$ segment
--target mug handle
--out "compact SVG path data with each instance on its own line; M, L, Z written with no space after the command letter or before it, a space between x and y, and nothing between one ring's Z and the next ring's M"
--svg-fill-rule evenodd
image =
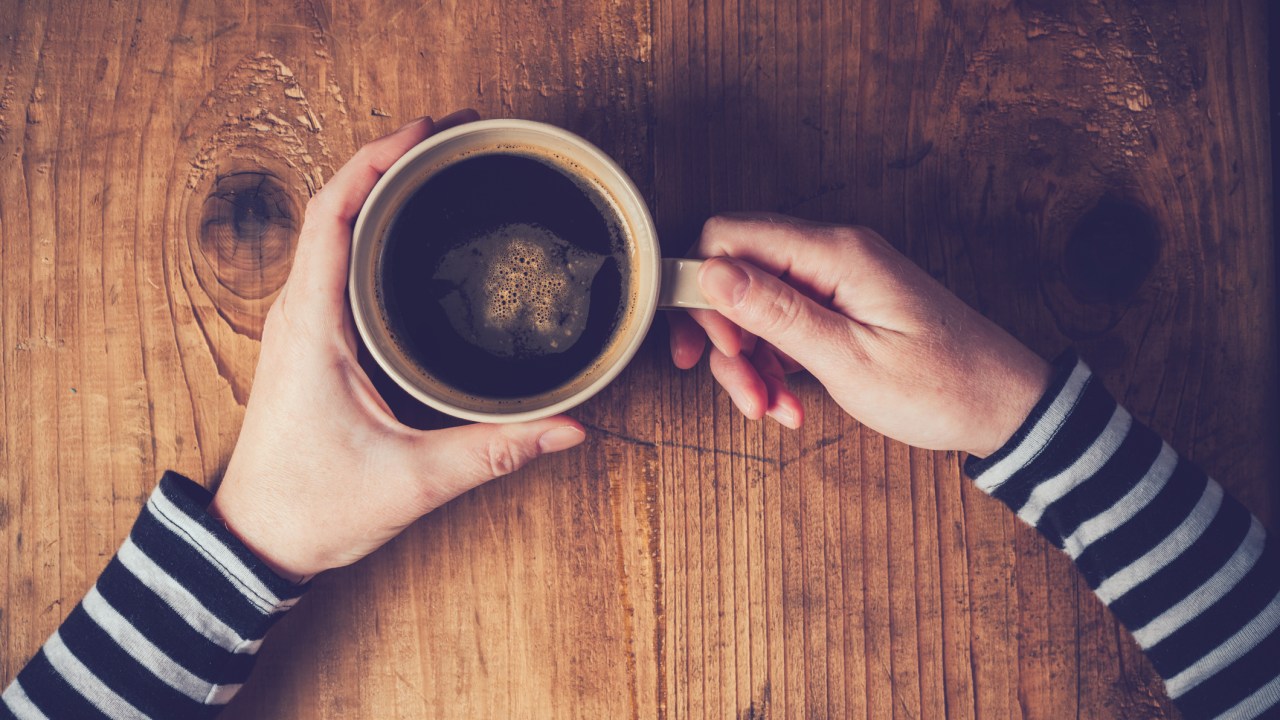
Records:
M662 271L658 302L659 309L714 309L706 299L700 288L698 281L698 273L704 261L700 260L673 258L662 258L661 263Z

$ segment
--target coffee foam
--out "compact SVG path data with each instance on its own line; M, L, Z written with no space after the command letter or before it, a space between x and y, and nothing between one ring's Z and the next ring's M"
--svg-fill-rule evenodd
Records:
M538 357L562 352L575 344L585 329L590 307L591 283L607 258L575 247L544 228L521 223L506 225L461 245L444 255L432 278L450 288L438 299L451 325L461 337L495 355L512 358Z
M424 170L416 184L404 192L406 198L430 178L446 168L472 158L493 154L522 156L539 161L563 173L579 186L603 212L618 220L620 236L614 238L622 247L621 253L630 257L632 270L624 280L624 298L613 339L601 353L599 359L587 367L576 377L557 389L526 398L492 398L473 395L444 383L413 359L412 354L402 346L393 330L389 335L404 366L414 368L419 376L438 393L465 407L481 410L497 407L541 407L577 392L603 369L613 365L615 356L620 352L633 332L631 328L636 319L636 304L639 298L640 289L635 242L627 228L627 217L608 189L581 164L554 151L516 143L505 142L466 150ZM385 327L394 327L386 314L386 307L381 288L375 283L376 304ZM380 242L385 242L387 228L396 221L394 215L387 220L380 234Z

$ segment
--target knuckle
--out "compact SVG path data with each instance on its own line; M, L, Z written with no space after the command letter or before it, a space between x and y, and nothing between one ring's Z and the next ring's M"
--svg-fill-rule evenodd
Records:
M797 295L793 292L788 292L776 286L763 291L757 303L753 304L756 309L757 323L764 334L776 334L785 331L793 325L798 318L801 308Z
M733 221L729 218L722 215L713 215L704 222L702 229L702 233L704 236L718 233L724 230Z
M323 187L311 196L306 205L304 211L304 224L313 223L323 216L327 214L329 209L329 198L330 192Z
M874 232L867 228L859 226L848 226L840 225L830 227L830 236L833 242L842 247L854 249L863 247Z
M699 238L693 246L698 253L705 254L720 241L725 238L735 221L728 217L721 215L713 215L704 222Z
M266 315L263 329L264 335L283 331L284 328L288 326L289 320L286 305L287 291L282 291L271 304Z
M511 473L523 466L530 458L531 453L523 446L502 435L497 435L490 439L485 445L482 452L481 462L484 469L493 477L500 477Z
M854 226L846 228L847 236L844 247L861 255L880 254L886 251L896 252L888 241L876 231L868 227L862 226Z

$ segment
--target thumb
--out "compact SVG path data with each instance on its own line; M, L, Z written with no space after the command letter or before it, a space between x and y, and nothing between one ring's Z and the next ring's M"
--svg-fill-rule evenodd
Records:
M424 480L429 486L426 491L436 507L485 482L517 470L539 456L565 450L578 445L586 438L580 424L564 415L550 418L520 424L472 424L423 433L420 439L426 459L420 466L431 470Z
M699 283L707 299L721 315L748 332L767 341L810 371L818 370L830 352L830 340L846 330L848 319L818 304L779 278L747 262L719 256L706 261L699 273Z

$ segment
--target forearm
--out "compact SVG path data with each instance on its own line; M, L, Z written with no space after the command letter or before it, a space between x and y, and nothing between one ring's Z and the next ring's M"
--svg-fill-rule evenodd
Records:
M1169 694L1188 718L1227 716L1249 718L1280 707L1280 553L1259 522L1217 484L1119 407L1090 371L1072 355L1058 360L1051 388L1016 435L989 459L970 459L965 468L980 488L998 498L1070 556L1093 589L1132 633L1164 680Z
M125 543L86 596L3 694L0 717L37 718L149 717L154 718L188 718L212 716L233 697L250 672L255 653L268 628L294 603L303 590L274 574L205 511L210 493L187 479L168 472L148 502Z

